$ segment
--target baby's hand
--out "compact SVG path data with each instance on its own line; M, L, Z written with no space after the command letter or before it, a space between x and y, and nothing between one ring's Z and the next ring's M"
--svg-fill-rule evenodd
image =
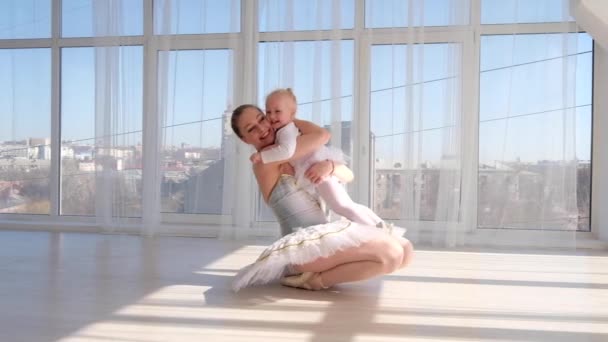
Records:
M311 183L316 184L320 183L333 173L334 166L333 161L326 160L324 161L320 161L314 164L306 171L304 175Z
M262 162L262 160L261 156L259 152L255 152L257 153L253 153L250 157L250 161L254 164L257 164Z

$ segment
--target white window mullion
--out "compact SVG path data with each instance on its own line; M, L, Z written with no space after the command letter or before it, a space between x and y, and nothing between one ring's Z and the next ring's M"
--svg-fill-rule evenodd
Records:
M256 103L257 93L257 61L258 31L258 0L242 1L241 14L241 42L235 62L235 106L242 103ZM236 228L232 233L237 238L246 237L249 233L249 228L256 219L258 193L250 172L251 166L248 158L252 148L238 141L235 148L234 163L234 189L238 189L240 196L234 196L233 223ZM229 231L222 231L226 235Z
M522 24L505 24L479 25L478 27L481 35L491 35L512 34L516 33L521 34L534 34L553 33L576 32L584 32L581 28L577 26L576 22L571 22L567 23L544 23Z
M419 36L423 35L426 44L426 36L429 35L431 36L445 34L451 34L455 32L466 32L470 30L470 25L453 25L451 26L442 26L406 27L384 28L365 28L366 33L375 36L391 36L396 37Z
M265 32L259 33L260 41L267 42L278 41L276 42L291 41L308 41L329 40L333 40L337 36L344 40L353 39L354 34L352 30L345 29L334 31L329 30L315 31L293 31L271 32Z
M61 153L60 110L61 106L60 101L60 89L61 85L60 76L61 72L60 68L61 62L61 49L59 45L59 41L61 32L61 0L56 0L52 2L52 8L51 21L52 25L51 32L51 118L51 160L49 180L50 211L49 213L51 221L57 219L60 209L60 188L61 184L60 177Z
M209 38L204 35L198 35L189 37L171 36L153 36L149 39L157 46L170 46L170 50L194 50L217 49L224 49L228 48L233 49L235 48L235 42L239 41L233 34L220 37Z
M479 131L479 84L480 40L481 0L473 0L471 4L471 29L464 42L462 60L463 84L462 90L463 114L461 129L462 162L461 189L461 221L466 231L473 231L477 228L478 197L477 193L478 185Z
M608 155L603 147L608 146L608 129L608 99L606 95L608 92L608 60L608 50L597 43L594 43L594 58L593 105L592 166L591 231L594 236L605 242L608 242L608 211L606 208L608 201L608 181L605 176L608 174Z
M121 46L144 45L144 37L140 36L125 36L115 37L88 37L66 38L62 38L58 37L58 45L61 47L87 47L104 46L102 47L111 46Z
M470 13L470 23L473 27L475 29L479 28L481 21L481 1L483 0L471 0Z
M370 84L370 40L364 37L365 27L365 0L357 0L355 3L355 25L354 34L355 46L354 75L353 79L355 83L353 87L354 95L355 100L353 104L353 143L352 170L356 174L353 192L353 198L359 203L370 206L372 202L373 190L372 186L374 170L371 154L374 148L370 144L370 115L369 108L370 94L369 90Z
M17 40L9 39L0 39L0 49L16 49L39 48L49 48L53 46L54 38L44 38L42 39L15 39Z
M158 47L152 38L153 34L152 20L153 4L153 0L144 0L144 54L143 95L143 134L142 138L143 142L142 197L142 208L143 224L153 231L160 222L160 203L160 188L158 152L159 142L160 137L158 123L157 94L158 70L157 65Z
M470 29L468 30L452 30L428 32L424 30L424 44L441 43L459 43L464 41L470 33ZM378 32L375 29L372 34L368 29L364 37L374 37L370 44L378 45L385 44L389 45L394 44L407 44L411 43L407 35L401 34L396 34L389 32Z

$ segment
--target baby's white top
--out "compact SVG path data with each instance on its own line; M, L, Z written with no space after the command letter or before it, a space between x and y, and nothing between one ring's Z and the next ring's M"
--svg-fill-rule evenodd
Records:
M261 157L264 164L269 163L286 160L290 159L295 152L297 138L300 133L298 129L292 121L277 131L275 137L275 144L276 146L260 152Z

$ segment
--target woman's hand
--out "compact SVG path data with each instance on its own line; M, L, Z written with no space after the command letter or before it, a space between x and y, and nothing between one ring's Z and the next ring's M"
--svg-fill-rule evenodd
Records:
M259 152L255 152L257 153L253 153L250 157L250 161L254 164L257 164L262 162L261 154Z
M314 164L306 171L304 175L310 182L314 184L318 184L324 180L324 179L332 174L334 167L333 161L325 160L326 161L321 161Z

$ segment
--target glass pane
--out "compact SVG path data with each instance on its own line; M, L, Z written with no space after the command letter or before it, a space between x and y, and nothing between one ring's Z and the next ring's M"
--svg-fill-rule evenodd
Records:
M51 37L51 0L4 0L0 2L0 39L17 39L40 38L47 38Z
M231 50L190 50L160 52L161 65L168 65L166 81L160 83L159 105L164 115L166 124L163 128L162 189L162 211L172 213L221 214L229 214L230 207L223 205L224 187L224 175L227 170L226 157L235 141L229 123L233 101L232 82L233 54Z
M354 44L352 40L340 41L303 41L295 42L259 43L258 76L258 102L263 109L265 101L265 96L274 89L288 87L292 88L297 99L298 105L296 117L302 119L311 121L330 130L332 134L331 145L341 148L347 157L352 157L353 110ZM260 197L259 201L258 220L275 220L270 210L262 209L265 205Z
M51 125L51 49L10 49L0 51L0 112L0 182L0 213L50 214L49 184L51 155L50 137Z
M113 215L136 217L141 215L141 178L143 77L143 48L138 46L107 48L62 48L61 85L61 198L60 211L62 215L95 215L96 201L106 201L97 192L98 181L105 176L103 170L109 171L115 198L108 199L118 204L113 207ZM95 73L97 53L104 54L107 49L118 49L113 51L118 59L119 69L115 71L108 70L105 64L99 65L104 75L117 77L113 80L111 97L103 93L105 84L100 75ZM95 110L98 105L102 107L109 103L113 104L111 118ZM111 129L111 133L103 135L104 129Z
M482 0L481 7L481 24L504 24L527 23L559 22L566 21L573 21L574 19L570 16L568 0Z
M436 26L467 25L469 22L469 16L470 0L366 0L365 5L365 26L368 28L382 28L397 27L420 26Z
M347 155L351 157L351 135L350 131L352 119L353 94L354 44L352 40L341 41L311 41L268 43L260 43L259 47L258 80L258 103L263 107L266 94L279 87L288 87L292 88L297 99L298 105L297 117L302 119L311 121L332 130L332 138L342 135L340 142L332 140L332 144L340 146ZM340 126L343 133L337 131Z
M240 0L225 0L221 1L213 0L161 0L154 1L155 25L155 34L200 34L223 33L240 32L241 8Z
M373 209L383 218L392 219L444 221L451 219L445 206L439 203L440 198L455 196L455 203L459 203L460 182L459 131L457 125L461 118L460 99L460 46L456 44L421 44L417 45L377 45L372 47L370 139L374 174Z
M290 31L325 30L338 29L352 29L354 26L354 0L335 0L331 1L323 0L259 0L259 30L263 32Z
M62 0L62 37L87 37L110 36L118 36L143 35L143 0L122 0L118 1L104 0Z
M586 34L539 34L534 35L484 36L481 41L479 174L478 227L540 229L589 230L592 90L592 39Z

